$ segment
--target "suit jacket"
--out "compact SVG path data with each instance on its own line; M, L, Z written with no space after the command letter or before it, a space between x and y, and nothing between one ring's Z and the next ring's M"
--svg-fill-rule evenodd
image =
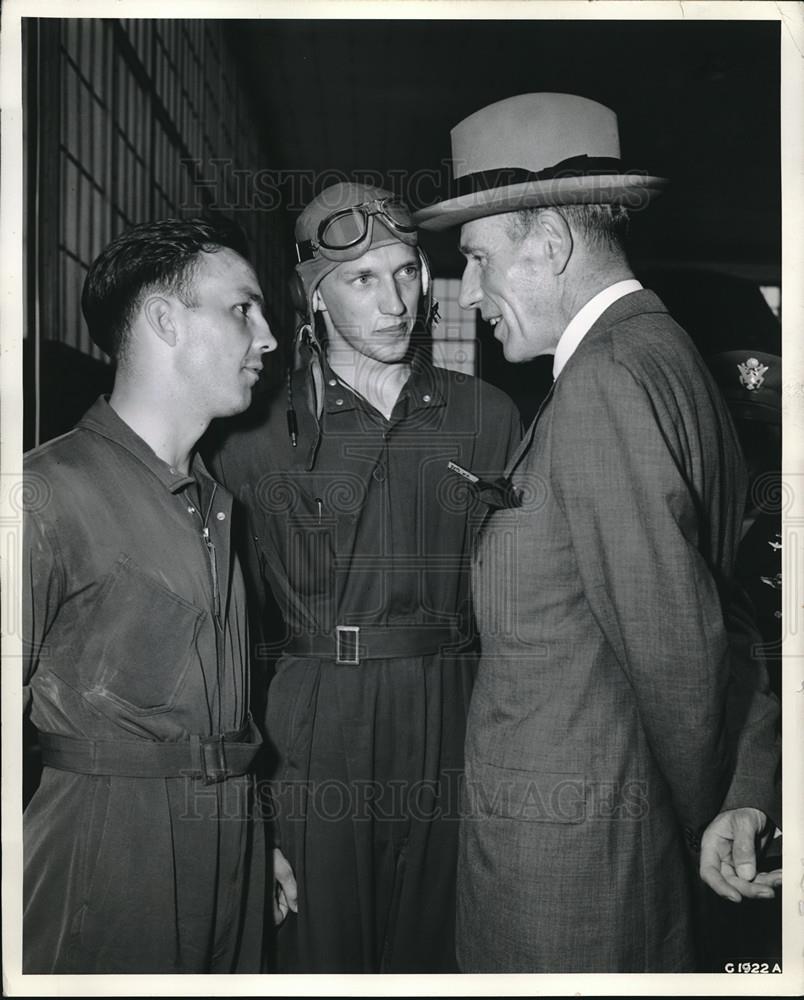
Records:
M724 614L739 534L745 476L736 435L719 393L692 343L652 292L640 291L620 299L600 317L564 367L511 467L514 484L522 490L523 506L493 513L479 543L472 582L483 652L468 721L465 811L459 857L458 956L464 971L692 971L695 963L690 914L691 867L688 849L725 802L770 808L761 765L736 785L725 710L731 682L729 639Z

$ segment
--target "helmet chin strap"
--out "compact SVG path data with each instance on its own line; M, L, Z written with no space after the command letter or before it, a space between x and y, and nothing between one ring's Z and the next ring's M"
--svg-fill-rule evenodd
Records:
M312 323L302 323L295 334L293 352L294 360L304 362L303 354L305 350L309 353L309 369L311 376L308 384L310 410L319 421L323 411L324 389L324 381L322 355L322 348L315 334L314 327ZM293 395L293 375L296 365L292 362L287 369L287 405L286 416L288 431L292 446L296 449L298 442L298 424Z
M432 276L428 257L422 248L417 246L417 251L421 266L421 280L423 301L421 310L423 318L424 330L430 335L433 326L438 323L440 318L438 308L438 304L434 297Z

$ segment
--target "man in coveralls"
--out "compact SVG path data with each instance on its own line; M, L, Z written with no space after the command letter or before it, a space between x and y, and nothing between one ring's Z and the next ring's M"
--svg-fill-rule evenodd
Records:
M300 307L307 314L305 364L292 373L289 411L279 398L263 427L232 433L216 459L216 472L247 508L260 576L254 586L271 590L285 620L285 641L268 694L267 730L280 758L275 777L278 836L299 885L298 910L279 931L278 958L282 972L454 972L454 922L458 784L463 762L464 723L476 666L467 572L478 512L477 492L503 468L520 435L519 413L504 394L477 379L436 368L412 344L421 297L426 328L431 317L429 274L406 206L383 189L360 184L335 184L310 202L296 224Z
M231 498L209 475L193 447L212 418L236 413L248 407L264 354L277 346L263 314L261 290L240 233L229 223L169 220L135 227L112 242L91 266L81 302L90 335L118 363L112 397L99 399L71 432L36 449L25 459L24 702L39 735L44 767L42 781L24 815L24 972L29 973L99 973L260 972L264 921L265 844L261 826L252 819L254 784L252 768L261 743L250 716L246 605L242 576L230 545Z

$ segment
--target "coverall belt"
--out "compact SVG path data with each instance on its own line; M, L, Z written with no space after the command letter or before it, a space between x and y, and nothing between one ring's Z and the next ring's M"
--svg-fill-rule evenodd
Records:
M293 637L285 647L283 652L293 655L332 659L341 664L358 665L362 660L387 659L426 655L444 652L446 647L459 645L461 637L450 627L410 625L394 626L357 626L339 625L332 634L303 634Z
M249 773L262 746L261 740L253 724L237 732L202 737L192 734L188 740L174 743L142 741L93 740L43 732L38 733L43 765L57 769L87 774L142 778L198 777L208 784L219 782L233 776Z

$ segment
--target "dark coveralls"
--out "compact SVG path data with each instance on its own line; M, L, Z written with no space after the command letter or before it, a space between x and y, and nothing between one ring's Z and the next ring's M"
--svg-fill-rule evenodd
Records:
M253 761L260 746L248 707L248 646L243 580L229 544L231 497L213 482L197 457L189 477L170 468L100 399L72 432L29 453L25 461L24 691L26 708L38 732L44 766L41 784L24 813L24 883L23 970L28 973L260 972L265 895L265 849L262 825L253 822ZM201 530L207 525L214 564Z
M520 436L520 415L506 395L480 381L418 361L389 421L325 368L323 412L319 429L304 372L295 372L293 397L299 423L299 447L290 446L283 397L277 400L264 425L231 433L214 459L212 468L248 511L256 588L272 591L285 623L284 647L268 692L267 731L279 757L274 780L278 840L299 881L299 910L279 929L279 970L302 972L433 972L454 970L454 915L459 790L466 713L476 665L467 568L475 529L483 509L464 479L446 465L451 461L483 477L499 475Z

